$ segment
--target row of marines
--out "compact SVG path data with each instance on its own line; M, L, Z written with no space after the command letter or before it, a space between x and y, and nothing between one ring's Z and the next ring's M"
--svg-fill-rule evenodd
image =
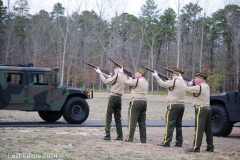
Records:
M176 127L176 142L174 146L178 147L182 147L183 140L182 131L182 120L185 108L184 103L184 99L186 92L193 93L193 106L195 109L195 134L193 143L193 147L186 150L189 152L200 152L200 149L204 131L206 134L206 138L207 146L206 151L210 152L214 152L213 137L211 126L210 92L210 89L206 82L207 75L197 71L193 86L193 81L186 82L181 75L185 72L175 68L172 74L172 79L165 81L160 78L155 70L152 75L157 81L160 86L168 89L167 102L167 110L165 119L166 123L164 138L162 142L157 144L158 146L169 147L172 140L174 130ZM106 140L111 140L110 130L112 119L112 115L113 113L116 125L117 136L116 140L127 142L133 142L134 134L137 122L139 126L140 140L142 143L146 143L147 138L146 133L146 118L147 104L148 82L145 78L146 70L141 68L135 73L134 78L128 77L124 74L123 68L115 67L113 76L102 73L99 68L94 68L104 83L111 86L105 117L105 129L106 135L101 139ZM128 135L126 140L123 140L123 136L121 118L121 109L122 107L121 98L124 92L125 85L131 86L131 102L129 103L128 114Z

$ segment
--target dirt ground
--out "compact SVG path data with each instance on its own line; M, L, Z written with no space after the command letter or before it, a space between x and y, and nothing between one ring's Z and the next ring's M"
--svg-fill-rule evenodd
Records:
M49 128L45 127L27 128L14 128L7 127L9 128L0 127L0 159L42 159L75 160L83 160L87 159L94 160L152 160L165 159L170 160L174 159L187 160L213 160L236 160L240 159L240 127L234 127L232 133L227 137L214 137L214 141L215 149L213 153L206 152L206 141L204 135L200 153L187 153L186 150L192 146L194 135L194 127L183 127L183 132L184 140L182 148L176 147L173 146L175 141L175 131L174 133L173 140L170 148L158 147L157 143L162 142L165 131L165 127L147 127L147 143L145 144L140 143L138 128L136 128L133 144L114 140L116 137L116 130L113 126L111 130L112 140L108 141L104 141L99 138L104 137L104 127L63 127ZM166 96L154 95L148 95L148 101L147 120L164 120L166 109ZM90 114L87 120L103 120L106 108L108 93L94 93L94 98L87 100L90 107ZM7 121L42 121L39 117L37 113L33 112L9 111L0 111L0 122ZM187 120L194 119L194 111L191 105L191 101L192 97L186 97L185 113L183 119ZM130 95L125 94L122 99L122 119L127 121L127 114L128 104L130 100ZM124 138L127 138L127 127L123 127Z

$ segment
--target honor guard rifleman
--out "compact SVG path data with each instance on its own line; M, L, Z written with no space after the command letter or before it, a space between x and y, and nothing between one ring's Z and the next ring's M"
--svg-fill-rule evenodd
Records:
M172 80L169 80L164 82L158 75L156 71L155 70L153 74L152 72L152 76L155 77L160 86L164 88L168 88L167 103L168 103L167 110L165 118L166 124L165 133L163 142L156 144L159 146L166 147L170 147L170 144L172 140L174 128L176 127L176 141L174 146L178 147L182 147L183 140L182 131L182 119L184 112L185 106L184 106L185 88L181 81L177 79L179 73L183 74L184 72L176 68L175 68L173 73L172 74Z
M195 109L195 134L193 143L193 147L188 149L187 151L190 152L200 152L200 149L204 132L206 133L206 137L207 147L206 151L210 152L214 152L213 137L211 125L211 119L210 98L210 89L208 85L206 83L207 75L203 73L197 72L196 76L194 80L195 84L195 86L187 86L185 82L181 79L183 79L181 75L177 77L182 81L186 88L185 91L188 92L193 93L193 106Z
M122 127L121 116L122 102L122 98L121 98L124 92L125 84L124 86L123 81L126 77L124 74L119 72L119 68L117 66L114 70L115 75L113 77L109 76L108 78L105 77L99 68L95 69L97 73L99 73L101 80L106 84L110 85L111 87L110 92L110 96L108 100L105 117L105 128L106 136L101 139L106 140L111 140L110 131L112 119L112 114L114 114L115 122L116 123L117 137L115 140L122 140L123 138Z
M147 103L148 83L144 76L145 76L146 72L145 70L140 68L134 75L135 79L132 79L130 76L129 79L124 79L124 84L132 87L131 92L131 102L129 103L128 116L128 136L125 142L133 142L134 134L137 122L139 126L140 140L142 143L146 143L147 136L146 135L146 119ZM123 72L123 68L122 68L120 72Z

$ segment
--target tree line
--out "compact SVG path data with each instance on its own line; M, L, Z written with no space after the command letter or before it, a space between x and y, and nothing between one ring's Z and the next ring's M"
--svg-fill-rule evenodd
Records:
M100 81L99 77L93 69L88 66L84 65L83 60L87 62L92 63L106 70L112 71L114 66L107 58L110 57L122 65L127 69L133 73L142 65L149 67L171 78L169 73L159 68L159 64L170 69L179 68L185 71L185 75L193 79L197 71L201 71L209 75L207 82L210 85L212 94L237 89L240 71L239 63L240 57L240 6L237 4L229 4L213 13L209 16L206 15L206 11L196 3L191 2L178 9L177 14L172 8L168 8L163 11L158 10L158 4L153 0L146 0L145 4L141 6L141 14L137 17L131 14L125 12L115 16L110 19L105 19L93 10L90 11L86 10L81 12L66 13L66 8L60 3L54 4L52 12L41 10L36 14L29 14L30 9L27 0L16 0L12 8L8 6L4 6L2 0L0 0L0 64L17 64L32 63L38 67L60 67L61 75L61 84L68 85L75 83L77 87L99 89L104 89L107 87ZM146 78L149 80L150 91L162 90L157 84L149 73Z

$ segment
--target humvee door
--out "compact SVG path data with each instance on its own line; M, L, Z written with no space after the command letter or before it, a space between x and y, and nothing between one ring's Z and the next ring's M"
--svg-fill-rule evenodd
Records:
M28 73L28 77L27 96L27 101L28 105L32 105L33 106L32 110L38 111L51 110L51 106L49 105L52 101L52 91L51 76L50 72L44 72L38 71L40 72L34 72Z
M1 86L0 90L1 96L2 105L0 105L0 108L3 109L17 110L21 108L24 104L26 99L26 91L24 88L24 80L23 78L25 74L25 71L4 71L3 74L0 74L3 76L1 82Z

